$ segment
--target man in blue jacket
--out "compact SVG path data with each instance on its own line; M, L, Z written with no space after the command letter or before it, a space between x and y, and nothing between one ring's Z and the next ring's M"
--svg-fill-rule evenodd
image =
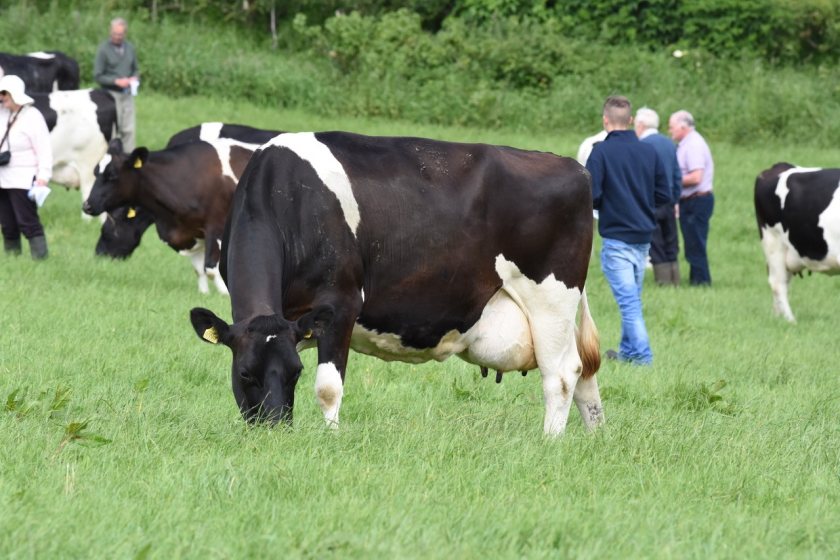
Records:
M644 107L637 110L635 117L635 133L642 142L652 145L664 166L667 179L672 192L672 200L665 204L657 206L655 212L656 227L653 232L650 251L650 258L653 265L654 277L657 284L678 286L680 282L679 265L679 243L677 229L677 214L682 182L682 176L677 159L676 145L671 139L658 131L660 123L658 114L650 108Z
M592 177L593 206L600 214L598 229L602 239L601 261L602 269L615 297L621 314L622 334L618 352L607 350L607 357L642 365L651 365L653 357L642 313L641 294L646 261L655 224L655 207L672 201L673 194L669 186L664 167L653 146L641 142L631 128L632 114L630 101L624 96L612 96L606 99L603 110L603 125L608 134L604 141L595 145L586 165Z

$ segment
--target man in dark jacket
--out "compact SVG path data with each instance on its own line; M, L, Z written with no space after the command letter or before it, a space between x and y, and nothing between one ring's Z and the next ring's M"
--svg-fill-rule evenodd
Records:
M121 139L126 154L132 152L135 147L135 122L134 97L139 86L139 73L134 45L126 40L127 24L123 18L117 18L111 21L109 38L99 45L94 62L94 80L112 95L116 103L118 135Z
M670 202L657 206L655 213L656 224L651 241L650 256L654 271L654 278L657 284L678 286L680 282L679 265L679 243L677 229L677 212L682 182L682 176L676 154L676 146L670 138L658 132L660 122L658 114L650 108L642 107L635 114L635 133L640 140L653 146L665 168L666 177L673 194Z
M609 350L606 357L642 365L651 365L653 357L642 313L641 294L646 262L652 235L655 228L655 207L672 201L673 194L669 186L664 167L653 147L640 141L630 127L632 120L631 104L626 97L612 96L605 101L603 112L604 129L609 133L604 141L595 145L586 165L592 177L593 206L600 214L598 227L602 240L601 262L603 271L619 307L622 321L622 335L618 352Z

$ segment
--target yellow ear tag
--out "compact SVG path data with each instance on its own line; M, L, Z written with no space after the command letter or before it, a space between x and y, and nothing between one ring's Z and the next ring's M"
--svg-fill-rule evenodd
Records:
M133 166L135 169L139 169L142 168L143 163L141 159L139 158L137 158L134 163Z
M136 217L136 211L134 208L130 207L126 215L128 217L126 218L132 219Z
M204 332L202 336L205 340L214 344L218 343L219 338L218 333L214 327L208 327Z
M306 339L308 339L312 337L313 333L311 329L307 330L303 337Z

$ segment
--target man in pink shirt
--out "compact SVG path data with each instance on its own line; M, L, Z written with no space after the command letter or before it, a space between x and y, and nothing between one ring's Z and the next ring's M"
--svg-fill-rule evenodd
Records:
M679 219L684 241L686 259L690 265L690 285L712 285L707 255L707 244L710 220L714 209L713 180L714 176L714 165L710 150L705 140L695 129L694 118L688 111L682 110L672 114L669 120L669 131L672 139L678 142L677 159L682 175L682 186L679 204Z
M33 105L33 99L25 94L23 81L16 75L7 75L0 78L0 135L3 141L0 145L0 151L10 151L10 158L7 164L0 166L0 223L4 240L4 249L7 254L21 254L21 233L29 240L30 250L33 259L40 260L47 257L47 245L43 227L39 218L34 194L45 189L51 176L52 166L52 150L48 128L42 115Z

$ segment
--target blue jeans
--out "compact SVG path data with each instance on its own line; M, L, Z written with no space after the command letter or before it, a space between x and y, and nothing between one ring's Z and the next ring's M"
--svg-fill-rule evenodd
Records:
M680 228L683 235L685 250L685 256L690 265L690 285L711 285L711 279L707 255L707 242L709 231L709 224L714 208L714 194L706 196L680 200Z
M645 365L651 364L653 357L642 313L641 294L647 256L650 244L628 244L619 240L604 238L601 253L601 263L603 272L611 288L621 314L622 334L618 354L620 360Z

